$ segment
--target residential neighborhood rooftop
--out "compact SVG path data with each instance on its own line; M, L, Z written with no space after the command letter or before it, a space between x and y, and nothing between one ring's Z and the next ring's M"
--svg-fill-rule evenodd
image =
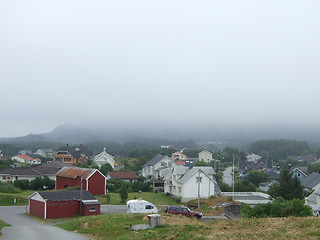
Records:
M48 192L50 191L42 192L38 192L40 196L44 199L48 201L54 201L61 200L59 201L68 200L96 200L96 198L90 193L86 190L74 190L72 191L54 191Z

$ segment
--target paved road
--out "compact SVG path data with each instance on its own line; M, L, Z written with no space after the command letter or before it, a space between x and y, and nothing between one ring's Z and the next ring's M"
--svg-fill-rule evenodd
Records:
M26 206L10 206L8 207L0 206L0 219L13 226L10 227L6 227L2 229L3 236L0 240L16 240L21 239L44 240L61 240L65 239L72 240L88 240L88 238L76 233L66 231L60 228L39 222L25 215L26 210Z
M126 205L101 205L100 212L101 210L101 214L105 214L120 213L126 213L127 210Z
M223 172L223 182L224 182L230 186L232 186L232 167L227 167Z

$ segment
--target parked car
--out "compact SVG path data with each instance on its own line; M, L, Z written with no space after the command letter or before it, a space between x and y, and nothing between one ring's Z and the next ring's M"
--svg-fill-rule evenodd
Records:
M158 213L158 211L157 207L153 204L147 201L141 199L137 199L135 200L129 200L126 205L127 205L127 213Z
M169 207L165 209L165 213L178 214L185 215L183 216L193 217L202 218L202 213L198 212L191 211L188 207L182 206L169 206Z

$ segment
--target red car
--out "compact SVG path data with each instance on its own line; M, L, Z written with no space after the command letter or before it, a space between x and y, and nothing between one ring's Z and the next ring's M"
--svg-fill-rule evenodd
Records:
M198 212L194 212L189 209L188 207L182 206L169 206L169 207L165 209L165 213L178 214L185 215L183 216L193 217L202 218L202 213Z

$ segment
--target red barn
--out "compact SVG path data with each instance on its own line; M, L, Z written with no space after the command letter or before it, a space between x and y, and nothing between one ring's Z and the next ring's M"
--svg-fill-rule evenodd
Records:
M56 175L56 190L63 189L69 187L80 187L82 182L82 189L87 190L93 195L106 195L106 178L99 170L95 169L80 168L72 167L63 167Z
M29 197L29 214L40 217L45 219L50 218L54 218L73 217L80 214L80 204L82 212L81 215L86 216L92 215L96 215L100 214L100 202L91 194L87 191L73 190L75 191L63 191L41 192L36 192Z

